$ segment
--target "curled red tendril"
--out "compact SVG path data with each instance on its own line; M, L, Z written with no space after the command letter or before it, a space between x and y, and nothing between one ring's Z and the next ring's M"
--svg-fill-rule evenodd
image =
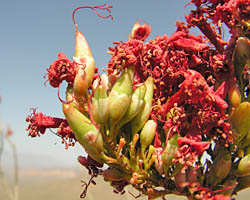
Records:
M114 19L112 15L110 14L106 16L102 16L102 15L98 13L97 9L104 10L105 12L105 10L109 12L107 13L111 13L111 8L113 7L106 4L98 6L82 6L75 9L72 14L72 18L75 26L77 27L77 24L75 19L75 15L76 11L78 11L80 9L88 8L94 11L96 12L94 13L98 14L96 15L104 19L109 18L113 19L112 20Z

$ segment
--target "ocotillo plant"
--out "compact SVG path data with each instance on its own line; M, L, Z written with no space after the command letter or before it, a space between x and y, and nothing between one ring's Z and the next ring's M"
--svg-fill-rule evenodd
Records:
M95 11L100 17L108 18L113 16L102 16L98 13L98 9L110 12L111 6L79 7L73 13L73 18L75 25L75 55L72 62L62 53L58 53L58 59L47 69L48 75L48 81L52 87L59 88L63 80L68 84L65 102L60 98L65 119L50 117L34 110L26 119L29 124L27 129L31 137L40 136L49 128L57 128L57 133L62 139L66 146L73 146L75 142L79 142L87 152L88 157L78 157L79 162L88 169L92 178L100 174L113 187L115 192L122 193L127 185L131 185L151 200L169 194L184 195L190 200L215 200L219 199L228 200L239 191L250 186L250 72L250 0L190 0L195 8L186 17L186 22L176 22L177 30L170 36L164 35L145 42L151 31L150 25L136 23L133 27L127 42L114 42L114 46L107 52L112 56L103 74L98 73L90 48L83 34L79 31L74 18L74 13L81 8L89 8ZM227 27L231 37L228 42L223 39L222 25ZM197 27L203 35L194 35L189 32L191 27ZM102 168L105 163L109 168ZM86 195L84 190L82 197Z
M13 132L12 131L9 127L5 133L5 135L0 123L0 183L2 184L4 191L6 191L8 199L11 200L18 200L19 198L19 180L18 175L19 177L18 160L17 155L16 146L12 141L10 138ZM14 174L14 179L13 184L9 184L6 182L8 182L2 166L2 158L4 151L4 140L6 140L10 146L13 152L14 170L13 176Z

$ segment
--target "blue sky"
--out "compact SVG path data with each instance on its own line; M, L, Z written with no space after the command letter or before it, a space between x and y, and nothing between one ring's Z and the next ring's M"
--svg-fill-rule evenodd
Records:
M105 3L113 6L112 13L114 20L98 18L93 11L87 9L79 10L76 14L76 19L79 29L86 37L92 50L96 65L100 69L105 67L110 57L106 52L112 45L112 41L126 41L133 25L137 21L143 20L152 26L152 32L149 39L165 34L170 35L175 31L175 24L177 20L183 21L185 12L187 14L191 6L184 8L188 1L184 0L178 0L174 1L170 0L114 0L112 1L104 0L13 0L11 1L2 1L0 8L0 55L1 59L0 68L0 94L2 97L2 102L0 105L0 119L5 129L9 124L16 134L12 138L16 144L19 154L31 154L39 156L48 156L49 159L56 159L74 164L78 154L82 154L83 150L79 146L75 148L66 151L58 138L49 132L39 138L31 138L27 136L25 117L29 112L30 108L35 107L40 111L47 115L62 117L61 104L57 97L57 90L49 86L45 88L44 84L45 80L42 76L46 73L46 69L56 59L59 52L64 52L71 60L74 54L74 27L71 15L73 10L79 6L90 6L101 5Z

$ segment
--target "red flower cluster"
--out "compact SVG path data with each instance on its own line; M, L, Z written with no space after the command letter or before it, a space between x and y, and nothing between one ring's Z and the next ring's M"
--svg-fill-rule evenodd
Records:
M29 133L28 136L35 137L40 136L40 134L44 134L45 133L47 129L56 128L57 130L56 135L57 135L62 138L63 143L65 143L65 147L67 150L68 146L74 146L76 139L66 119L58 118L44 115L44 114L40 112L36 113L36 109L32 109L32 113L26 117L26 122L30 123L26 129Z
M108 69L107 70L111 75L115 70L119 73L132 63L136 66L136 78L135 82L140 83L146 80L147 77L152 76L155 80L156 89L155 90L155 100L161 102L161 104L165 103L169 97L176 93L179 84L183 82L184 76L188 69L194 69L202 74L207 80L209 84L213 84L215 75L222 67L217 64L223 62L223 56L208 46L207 41L198 36L191 35L188 31L186 26L182 23L177 23L177 30L173 35L169 37L165 35L163 36L159 36L145 44L142 40L136 39L131 36L127 42L114 43L116 48L110 48L110 53L112 57L108 64ZM146 33L149 28L145 25L140 27L140 31L144 27Z
M106 75L100 76L94 62L90 49L85 38L77 29L74 17L74 13L81 8L90 8L103 18L113 17L110 15L102 17L97 11L98 9L110 11L111 6L79 7L73 13L73 18L76 28L76 56L72 62L62 53L58 54L58 59L47 69L49 82L52 87L58 88L64 79L68 84L66 95L67 102L63 102L63 109L66 119L51 117L45 115L33 109L31 115L27 116L29 136L34 137L44 133L49 128L56 128L66 147L75 143L76 138L90 156L77 158L79 162L88 169L91 178L89 182L84 184L85 188L81 197L85 197L87 188L96 176L100 174L115 188L115 192L123 193L126 185L131 184L151 199L171 193L186 195L192 199L215 200L219 199L230 200L230 196L222 195L222 191L232 196L240 175L248 176L250 172L246 168L249 164L248 159L250 139L247 135L249 131L248 119L249 103L244 101L249 101L249 68L248 64L250 57L249 26L250 0L191 0L190 4L194 4L196 8L186 18L187 24L180 22L176 23L177 30L170 36L158 36L154 39L145 42L151 31L151 27L147 24L141 25L136 22L127 42L114 42L114 47L110 48L108 53L112 56L107 65ZM233 36L229 42L223 41L221 23L225 24ZM205 36L195 36L188 31L191 26L197 26ZM109 168L103 171L103 163L109 164ZM210 156L203 161L202 156L206 154ZM225 170L221 170L221 165L225 165ZM246 144L240 140L246 138ZM165 189L158 191L158 186ZM244 150L248 156L242 155ZM232 185L226 185L233 180Z
M51 64L49 69L47 69L48 75L48 80L51 86L57 88L61 83L64 79L69 85L72 85L77 71L77 65L75 62L71 62L65 55L64 53L59 53L58 55L58 59L52 64Z
M233 142L231 128L228 122L228 116L223 111L228 107L227 103L224 99L228 89L228 84L224 82L215 92L210 85L214 85L215 74L221 70L224 57L216 50L212 49L202 37L189 34L186 26L182 23L177 23L177 31L171 36L159 36L147 43L132 37L126 42L114 43L116 48L110 48L112 57L108 65L107 71L111 74L123 71L128 66L133 63L136 67L136 78L135 83L143 83L149 75L154 78L155 82L153 109L151 115L152 119L156 120L160 123L166 119L166 115L173 109L173 116L168 118L163 127L166 130L172 130L170 136L177 132L182 136L178 140L180 146L177 159L181 160L182 164L189 166L193 164L197 159L198 155L202 154L209 146L211 142L203 141L205 137L209 137L219 141L223 144L227 144ZM156 133L155 140L155 147L159 147L161 144L160 136L165 134L160 131ZM147 33L150 28L146 25L141 26L135 25L135 28L139 28L141 32ZM188 158L187 154L190 154L188 159L182 159L183 156ZM142 31L143 27L146 30Z

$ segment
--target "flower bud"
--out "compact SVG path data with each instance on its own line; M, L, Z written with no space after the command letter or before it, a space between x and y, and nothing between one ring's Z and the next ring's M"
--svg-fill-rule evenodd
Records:
M144 104L144 98L146 91L146 86L143 84L142 83L133 93L131 99L131 103L130 103L128 108L127 111L123 117L119 122L120 127L121 126L132 120L140 111L142 111Z
M109 104L109 121L111 126L112 126L116 125L118 121L122 119L128 108L131 101L132 89L133 80L134 76L134 66L128 66L122 74L118 79L114 85L110 93L108 98Z
M218 183L224 179L225 178L226 178L230 171L232 163L231 158L231 154L224 149L220 149L214 161L208 178L211 185L214 185Z
M242 75L245 64L250 60L250 42L248 38L244 37L239 37L237 41L235 49L233 53L234 67L234 72L237 79L240 80L240 86L242 86Z
M71 104L63 104L63 111L66 118L76 138L90 156L98 162L102 163L103 161L102 155L104 154L103 141L102 136L101 134L91 122L88 118L79 111Z
M229 89L228 94L229 101L232 106L236 108L240 103L241 101L241 95L239 90L235 82L234 82Z
M243 60L246 64L246 61L250 59L250 42L248 38L246 37L239 37L237 41L235 49L234 54L235 57L233 57L238 59L239 60Z
M113 74L109 75L105 74L102 74L101 79L101 85L103 85L106 89L108 93L109 93L116 81L117 81L118 77L118 76Z
M223 157L218 156L217 158L219 159L215 159L214 163L215 167L215 175L220 179L224 179L228 174L231 168L231 164L232 164L231 160L231 156L229 153L225 154L224 153Z
M148 120L144 126L140 134L140 138L141 150L142 155L144 158L144 153L146 149L152 142L155 136L157 125L157 123L153 120Z
M108 100L106 90L104 86L100 85L95 89L94 95L92 99L91 109L92 110L88 111L92 113L93 120L98 124L105 124L108 118Z
M154 80L152 77L148 77L144 84L145 84L146 88L146 92L144 98L145 104L143 108L135 117L131 122L131 126L132 134L134 134L141 130L141 129L144 125L148 119L151 113L152 108L152 104L154 87Z
M149 170L152 165L152 164L156 162L156 154L155 156L156 149L153 145L149 145L149 147L146 155L145 155L146 157L144 159L144 170L147 171Z
M131 177L131 175L127 174L120 170L116 168L110 168L106 169L103 173L103 176L105 180L110 181L114 181L129 180Z
M250 103L248 102L243 102L239 104L239 105L234 111L231 117L231 120L232 128L236 130L237 134L235 137L236 137L236 143L241 141L248 133L250 129Z
M175 157L176 157L176 153L178 149L178 134L176 134L172 136L168 141L162 154L163 166L164 173L167 175L168 174L168 170L173 163L174 162L172 162Z
M87 41L82 33L78 30L76 30L75 35L75 57L83 57L88 56L92 57L92 54L89 46Z
M238 167L235 174L237 174L235 175L241 177L245 176L249 176L250 174L250 154L247 155L240 160Z
M75 97L82 97L86 92L93 80L93 78L95 70L95 65L93 57L91 51L87 42L85 38L81 32L77 30L76 29L75 38L75 55L74 60L78 65L78 71L75 78L73 85Z
M82 112L82 113L86 115L88 114L87 111L88 109L86 104L82 105L84 104L79 105L79 104L74 97L74 91L72 86L68 85L68 86L66 90L66 99L68 103L70 102L72 106Z
M155 152L156 149L155 148L153 145L150 145L148 149L148 151L145 162L148 163L152 156Z
M82 97L87 91L93 80L94 73L95 69L95 66L93 57L86 56L83 58L78 58L74 57L75 62L78 63L78 71L75 77L74 84L73 82L74 95L77 97Z

